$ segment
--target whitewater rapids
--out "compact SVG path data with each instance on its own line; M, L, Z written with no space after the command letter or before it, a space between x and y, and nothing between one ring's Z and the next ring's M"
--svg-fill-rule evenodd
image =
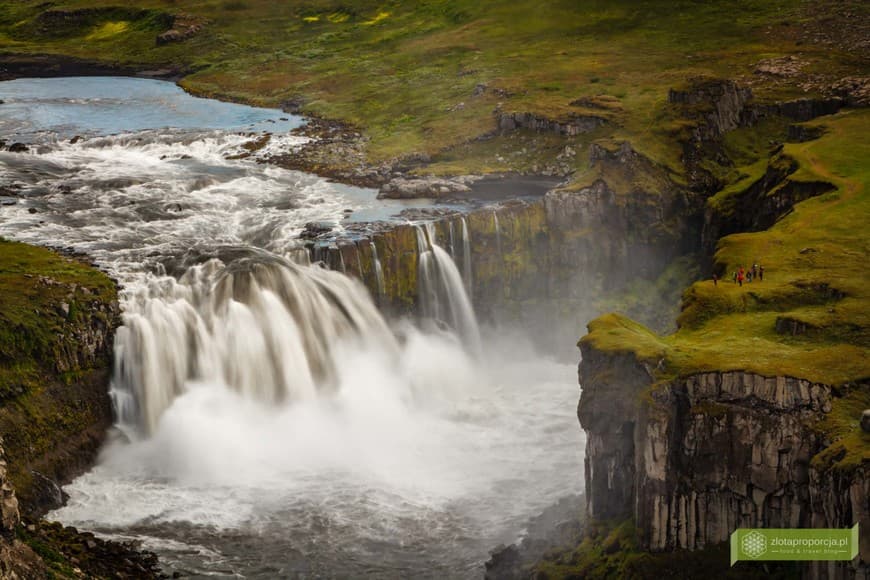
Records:
M11 109L51 92L51 113L88 106L87 126L52 125L38 118L5 126L28 135L33 145L28 153L0 153L0 187L14 193L0 209L0 236L87 253L121 281L124 323L117 336L112 390L119 421L95 468L66 487L70 502L49 517L111 537L136 540L159 554L167 572L222 578L326 577L479 577L491 548L517 539L526 520L554 501L581 489L583 444L575 415L577 392L575 367L539 357L520 335L478 328L464 286L470 282L470 270L458 271L424 226L418 237L426 312L448 326L384 320L361 283L307 263L297 237L307 221L331 222L341 230L349 213L360 216L382 215L373 193L260 163L274 150L292 148L300 138L277 133L255 157L238 159L253 124L280 121L280 111L214 108L209 122L188 119L197 107L175 106L179 121L162 128L147 116L138 126L118 128L108 117L137 113L137 95L162 105L190 98L169 85L149 81L114 79L101 90L116 90L120 98L100 104L87 80L79 80L84 94L66 101L40 83L17 85ZM71 143L68 134L85 134Z

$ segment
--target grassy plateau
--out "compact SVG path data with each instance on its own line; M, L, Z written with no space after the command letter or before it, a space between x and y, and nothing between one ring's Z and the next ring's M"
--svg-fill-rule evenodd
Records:
M400 2L313 0L274 2L267 0L135 0L125 3L97 0L50 1L0 1L0 53L62 55L145 69L172 66L188 73L180 83L191 92L270 106L296 99L306 112L353 123L370 139L368 153L373 162L418 153L434 156L433 172L482 171L512 168L497 160L496 145L468 142L495 129L494 112L531 112L555 119L591 114L610 123L593 136L571 139L581 147L593 137L630 138L637 149L679 171L679 149L668 135L679 127L666 106L667 91L696 75L744 79L753 85L758 99L777 99L815 94L822 81L852 73L863 61L848 45L813 42L818 10L830 11L830 3L783 0L712 2L685 0L559 0L546 3L455 0ZM799 54L801 80L814 79L815 83L782 82L753 73L759 60ZM186 31L192 22L202 29L179 42L156 43L156 37L172 27ZM847 1L841 5L851 19L869 18L867 4ZM581 171L586 162L585 153L572 159Z

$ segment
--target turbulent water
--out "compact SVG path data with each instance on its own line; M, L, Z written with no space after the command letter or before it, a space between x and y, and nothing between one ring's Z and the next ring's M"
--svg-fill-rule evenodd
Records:
M398 208L375 201L373 192L331 184L316 177L260 163L275 150L292 148L300 139L280 132L299 122L279 112L208 102L208 116L200 115L203 101L190 98L168 84L130 79L61 79L0 83L0 137L34 144L28 153L0 153L0 236L86 252L123 283L124 324L117 336L112 390L119 422L95 469L66 487L71 501L51 517L113 537L135 539L159 553L167 570L212 577L479 577L489 549L517 538L526 519L560 497L580 490L581 436L573 413L578 395L574 367L540 358L522 338L478 328L465 290L471 270L457 271L449 252L468 252L465 223L447 250L436 245L425 225L419 228L422 305L435 324L384 320L364 287L343 274L308 265L297 237L307 221L333 222L339 230L347 220L389 216ZM267 147L249 158L238 159L251 130L275 130Z

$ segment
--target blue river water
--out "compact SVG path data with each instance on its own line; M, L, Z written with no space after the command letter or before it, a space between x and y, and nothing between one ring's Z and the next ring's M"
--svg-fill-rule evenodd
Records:
M89 136L158 129L212 129L216 130L283 133L304 123L300 117L287 114L277 109L267 109L191 96L175 84L148 79L107 77L68 77L44 79L20 79L0 83L0 132L0 136L10 141L30 142L39 136L49 133L59 138L70 138L77 135Z

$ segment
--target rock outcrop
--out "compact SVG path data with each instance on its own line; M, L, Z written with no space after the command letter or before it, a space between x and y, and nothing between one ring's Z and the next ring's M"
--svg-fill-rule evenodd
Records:
M499 130L503 132L511 131L522 128L540 132L548 132L566 136L574 136L590 132L605 124L606 120L600 117L590 116L572 115L560 120L553 119L527 112L501 113L497 120Z
M797 170L797 163L780 153L773 154L764 173L744 189L734 192L720 201L717 197L712 198L705 209L702 243L711 256L719 239L732 233L761 231L767 229L792 210L795 205L807 199L818 196L836 189L834 185L821 181L793 181L788 177Z
M477 178L473 176L463 176L455 178L421 177L417 178L395 178L382 185L377 198L403 199L414 198L440 198L449 196L453 194L470 192L469 184L474 182Z
M170 29L160 34L156 38L156 45L160 46L171 43L183 42L201 32L207 23L205 19L186 13L172 15L172 23Z
M16 539L16 529L20 522L20 516L15 491L7 475L7 466L2 438L0 438L0 578L14 580L46 577L46 570L40 558L28 547Z
M585 475L589 516L600 519L633 518L641 535L641 547L650 551L695 550L727 542L732 531L740 527L787 527L848 528L859 522L863 530L870 526L870 483L862 466L849 474L821 467L811 460L829 444L813 426L830 411L834 398L841 395L829 386L785 376L767 377L741 371L704 373L663 381L656 376L657 360L640 357L630 351L612 352L600 348L587 338L581 341L580 380L583 390L577 414L587 434ZM857 570L867 573L870 545L865 534L860 549L860 562L812 566L808 573L813 578L854 578Z

